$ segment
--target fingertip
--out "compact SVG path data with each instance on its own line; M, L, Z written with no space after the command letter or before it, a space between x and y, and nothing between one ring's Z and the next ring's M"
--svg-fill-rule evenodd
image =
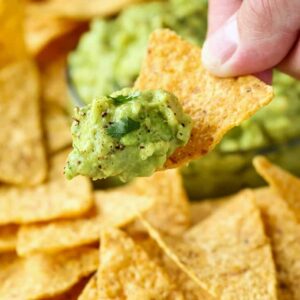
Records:
M272 85L272 80L273 74L272 69L268 69L270 70L267 70L253 74L254 76L258 78L262 81L269 85Z
M218 76L222 77L233 76L232 71L230 65L227 63L233 55L237 49L239 37L238 32L236 17L233 16L216 32L207 39L204 43L201 56L202 60L203 66L207 69L212 73Z

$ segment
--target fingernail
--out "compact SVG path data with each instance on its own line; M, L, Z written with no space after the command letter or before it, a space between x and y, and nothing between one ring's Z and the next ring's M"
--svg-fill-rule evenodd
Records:
M239 36L236 16L234 15L217 31L211 36L207 39L203 46L202 53L202 62L205 68L206 68L214 74L218 76L230 76L230 67L226 63L233 55L237 49L239 42Z

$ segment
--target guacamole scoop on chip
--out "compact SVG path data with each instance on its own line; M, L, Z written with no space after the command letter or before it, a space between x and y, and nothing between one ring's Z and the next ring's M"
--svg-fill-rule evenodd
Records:
M139 176L149 176L155 171L163 167L167 159L177 148L185 145L189 140L192 127L192 119L184 113L182 107L175 96L163 90L156 90L138 91L127 88L107 96L100 97L84 107L75 109L74 121L71 130L73 138L73 150L70 154L65 169L65 176L70 179L77 175L84 175L96 179L101 179L117 175L123 182Z

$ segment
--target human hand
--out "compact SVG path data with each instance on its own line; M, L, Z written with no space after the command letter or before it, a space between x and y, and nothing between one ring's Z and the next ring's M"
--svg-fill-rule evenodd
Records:
M209 0L209 26L207 39L203 46L202 59L204 66L214 74L223 77L250 74L255 74L263 80L267 82L271 82L271 71L265 71L276 67L300 80L300 0Z

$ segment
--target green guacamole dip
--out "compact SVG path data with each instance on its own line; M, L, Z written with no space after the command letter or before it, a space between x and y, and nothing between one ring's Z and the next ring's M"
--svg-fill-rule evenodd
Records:
M168 158L177 148L186 144L189 139L192 127L192 122L190 117L184 113L180 104L175 96L162 90L146 91L136 91L129 89L124 89L109 96L100 97L81 109L75 109L74 121L72 125L73 150L69 156L65 170L66 177L70 179L77 175L85 175L97 180L117 175L124 182L138 176L148 176L158 169L162 168Z
M69 66L73 82L81 99L87 103L100 96L107 95L123 88L132 86L139 73L142 60L145 53L150 33L155 29L164 27L171 28L187 39L197 44L201 44L205 36L206 30L206 0L170 0L172 1L144 3L132 6L125 10L115 19L109 20L103 19L99 19L92 22L90 31L82 37L76 50L69 57Z

